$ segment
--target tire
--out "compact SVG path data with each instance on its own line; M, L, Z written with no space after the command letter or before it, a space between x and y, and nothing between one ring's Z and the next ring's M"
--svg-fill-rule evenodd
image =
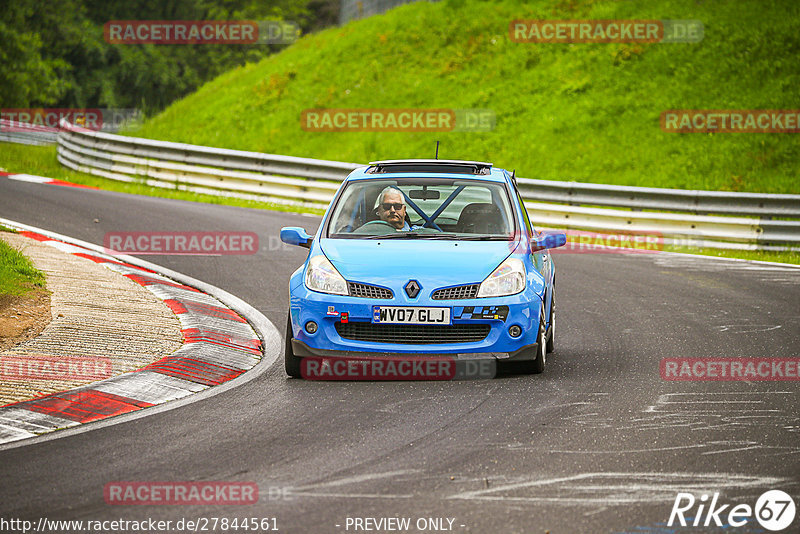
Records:
M551 300L550 317L549 321L550 327L548 333L546 345L546 353L552 353L555 349L556 320L556 312L554 287L551 293Z
M540 319L535 354L532 359L515 362L512 369L525 374L539 374L543 372L546 364L546 336L543 310Z
M290 312L287 321L287 325L285 338L284 355L285 370L288 376L295 378L301 378L301 364L302 358L298 357L294 355L291 341L293 337Z

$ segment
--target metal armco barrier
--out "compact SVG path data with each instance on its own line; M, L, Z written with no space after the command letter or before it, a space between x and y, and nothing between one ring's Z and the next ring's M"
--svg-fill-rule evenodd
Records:
M715 213L719 214L752 215L763 217L800 217L800 195L744 193L717 191L687 190L609 185L578 182L567 182L518 178L517 182L523 197L528 192L539 201L566 203L574 205L593 205L623 207L639 210L644 209L671 211L679 211L700 214Z
M638 233L657 233L673 242L701 243L722 248L777 249L800 245L800 220L776 220L772 219L800 219L800 195L741 193L663 189L517 178L518 184L530 216L538 226ZM58 160L68 168L112 179L194 192L324 208L328 205L343 178L360 164L240 151L122 136L87 130L62 121L58 141ZM598 208L594 206L610 206L623 209Z
M9 121L5 119L0 119L0 141L32 145L51 145L57 143L57 132L52 128L30 125L30 127L21 128L18 123L14 124L13 121Z

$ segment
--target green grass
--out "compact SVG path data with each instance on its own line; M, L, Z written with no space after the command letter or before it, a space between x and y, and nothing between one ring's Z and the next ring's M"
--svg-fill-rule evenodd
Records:
M205 194L147 186L142 183L129 183L100 177L86 173L74 171L62 165L56 160L56 146L33 146L0 142L0 167L7 172L37 175L118 192L206 203L231 205L240 207L268 209L275 211L301 212L321 215L323 210L286 205L274 203Z
M353 162L384 158L433 157L435 140L442 140L441 157L491 161L524 177L660 187L781 193L800 193L798 134L675 134L660 130L660 112L670 109L795 109L800 101L800 32L800 4L795 0L721 1L671 0L504 1L448 0L412 3L378 16L306 36L280 53L226 73L146 122L130 135L212 146ZM662 44L536 44L512 42L508 36L509 21L516 19L698 19L704 23L705 35L701 43ZM496 129L483 133L307 132L300 127L301 112L311 108L491 108L497 113Z
M43 273L34 267L32 263L26 256L6 242L0 238L0 296L11 295L21 295L33 290L45 287L45 277ZM6 227L0 227L0 232L9 231Z
M717 257L733 258L747 260L751 260L773 262L800 265L800 251L781 251L735 250L708 248L694 248L690 247L665 245L663 250L667 251Z

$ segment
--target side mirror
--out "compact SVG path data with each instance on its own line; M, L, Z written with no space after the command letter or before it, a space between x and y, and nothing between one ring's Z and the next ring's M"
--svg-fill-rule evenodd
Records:
M544 232L541 234L531 239L531 252L535 252L546 249L551 249L563 246L566 244L567 240L566 234L562 232Z
M313 237L307 234L303 228L299 227L283 227L280 232L280 237L281 241L287 244L301 246L306 248L310 248Z

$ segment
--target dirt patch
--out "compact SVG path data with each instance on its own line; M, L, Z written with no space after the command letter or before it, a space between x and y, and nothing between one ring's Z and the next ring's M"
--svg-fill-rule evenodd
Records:
M7 350L19 344L34 338L39 335L52 319L50 307L50 292L43 290L35 290L20 296L10 295L0 295L0 352Z

